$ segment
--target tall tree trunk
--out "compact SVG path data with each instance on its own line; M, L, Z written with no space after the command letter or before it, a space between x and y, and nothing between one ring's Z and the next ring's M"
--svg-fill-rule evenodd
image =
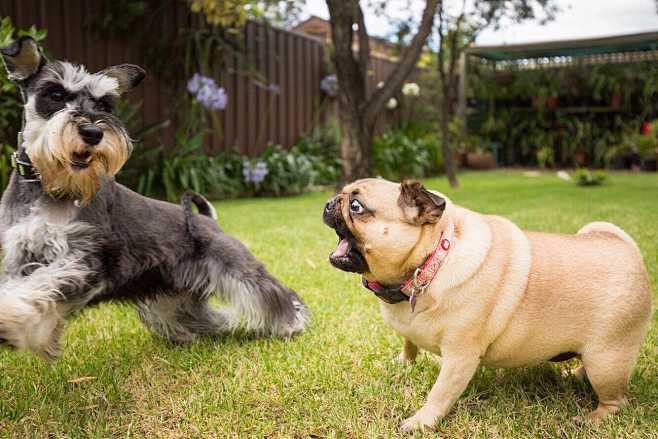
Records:
M443 155L445 171L449 181L450 186L454 188L459 187L459 183L457 177L456 167L453 156L453 151L451 145L451 141L449 129L449 123L451 119L450 102L449 98L444 91L442 99L440 120L442 153Z
M344 183L371 176L372 164L372 143L374 134L374 130L372 126L364 120L363 115L358 113L350 117L343 116L351 114L346 111L341 111L341 142L340 149L343 166L343 175Z

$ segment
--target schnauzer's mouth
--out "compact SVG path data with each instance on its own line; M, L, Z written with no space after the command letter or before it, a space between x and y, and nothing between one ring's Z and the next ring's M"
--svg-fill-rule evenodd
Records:
M85 151L86 152L77 152L73 153L70 161L73 169L79 170L83 170L88 168L94 156L89 152Z

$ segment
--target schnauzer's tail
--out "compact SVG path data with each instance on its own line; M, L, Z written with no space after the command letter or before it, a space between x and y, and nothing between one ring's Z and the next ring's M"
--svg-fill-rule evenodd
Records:
M199 214L207 216L216 221L218 219L216 211L213 205L203 196L193 191L186 191L181 198L181 205L184 212L186 227L188 232L195 240L198 236L197 230L193 219L192 202L197 207Z

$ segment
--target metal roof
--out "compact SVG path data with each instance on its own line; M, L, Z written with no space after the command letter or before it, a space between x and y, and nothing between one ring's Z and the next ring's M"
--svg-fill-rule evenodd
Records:
M523 44L480 46L472 46L467 49L468 54L494 61L557 57L574 57L601 54L620 53L643 51L653 51L658 50L658 31L606 37L553 41Z

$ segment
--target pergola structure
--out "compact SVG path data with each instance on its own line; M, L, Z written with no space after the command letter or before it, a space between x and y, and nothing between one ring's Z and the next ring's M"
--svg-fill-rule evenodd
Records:
M491 63L494 69L512 66L519 68L529 68L556 67L574 65L631 62L654 60L658 62L658 31L604 37L542 42L524 44L471 46L463 53L460 65L459 101L458 112L461 117L465 116L466 108L466 79L468 59L475 56L485 62Z

